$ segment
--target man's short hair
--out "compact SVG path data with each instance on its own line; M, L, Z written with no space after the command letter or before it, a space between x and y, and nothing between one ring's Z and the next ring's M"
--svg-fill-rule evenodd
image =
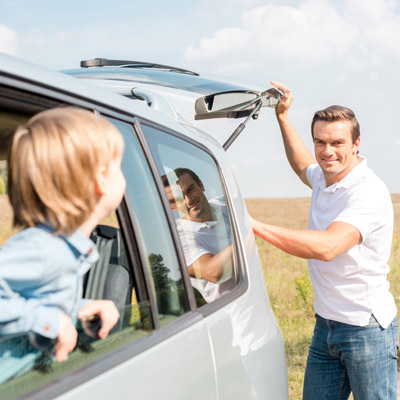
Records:
M107 167L123 153L123 138L117 129L107 120L91 112L74 107L64 107L47 110L35 115L25 124L17 129L14 135L9 153L8 164L8 193L14 213L14 226L31 227L41 223L52 226L57 233L71 234L89 217L97 202L95 177L100 167Z
M311 128L312 137L314 138L314 126L317 121L324 121L331 122L343 120L351 122L352 126L352 141L354 144L360 135L360 127L358 122L353 111L346 107L337 105L333 105L322 110L315 112L314 116L312 121Z
M200 187L202 183L200 179L197 174L190 169L186 168L175 168L174 171L178 179L184 174L189 174Z

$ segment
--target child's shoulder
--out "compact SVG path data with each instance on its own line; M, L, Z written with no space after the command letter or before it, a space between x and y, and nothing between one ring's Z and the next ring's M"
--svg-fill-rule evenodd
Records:
M42 251L43 249L56 248L65 245L62 240L58 237L52 234L50 230L46 228L38 227L29 227L22 230L18 232L13 236L2 246L2 250L7 251L11 250L28 251Z
M0 254L0 273L1 277L5 278L35 281L50 277L51 273L49 266L53 265L57 261L62 260L65 249L65 243L57 237L53 235L48 231L35 227L21 230L12 237L1 247Z

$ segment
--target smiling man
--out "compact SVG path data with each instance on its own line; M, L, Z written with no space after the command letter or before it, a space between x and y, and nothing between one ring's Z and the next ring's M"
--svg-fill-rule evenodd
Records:
M276 113L289 163L294 171L304 183L313 189L308 230L291 230L252 220L253 230L257 235L290 254L307 259L315 297L316 323L307 361L304 383L303 399L347 399L352 391L355 400L376 399L397 399L397 368L398 328L397 311L387 278L393 228L393 210L390 195L385 185L367 166L367 160L357 155L360 144L360 127L352 110L341 106L332 106L315 113L311 127L316 161L295 131L287 116L293 97L289 89L281 83L270 82L284 93L276 109Z
M176 220L177 227L181 242L192 286L198 290L204 300L209 303L215 300L231 290L236 285L233 273L232 256L232 244L230 225L226 206L223 198L219 198L208 201L203 183L195 172L187 168L176 168L174 171L178 179L176 183L180 188L183 198L180 208L183 215Z

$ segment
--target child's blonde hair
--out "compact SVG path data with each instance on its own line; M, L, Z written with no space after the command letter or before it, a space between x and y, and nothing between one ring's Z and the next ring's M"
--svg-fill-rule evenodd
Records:
M40 223L51 224L57 233L71 234L86 220L94 209L97 201L95 182L95 176L101 166L108 167L112 161L122 155L123 147L123 139L120 133L109 121L88 111L73 107L48 109L35 115L25 124L17 129L13 138L8 158L8 193L14 213L14 226L31 227Z

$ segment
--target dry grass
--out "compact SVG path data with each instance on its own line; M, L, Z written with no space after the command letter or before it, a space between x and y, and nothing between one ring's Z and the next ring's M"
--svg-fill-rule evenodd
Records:
M308 276L306 260L294 257L286 254L269 244L257 238L257 242L264 272L265 280L272 306L281 329L285 345L288 368L289 390L290 400L297 400L302 398L302 387L308 349L311 340L314 323L313 300L312 286ZM310 198L286 198L284 199L246 199L246 205L251 215L255 218L269 223L296 229L306 229L307 225L310 202ZM391 290L399 307L400 303L400 194L392 195L392 199L395 212L395 225L391 258L389 263L391 270L389 277L391 284Z

